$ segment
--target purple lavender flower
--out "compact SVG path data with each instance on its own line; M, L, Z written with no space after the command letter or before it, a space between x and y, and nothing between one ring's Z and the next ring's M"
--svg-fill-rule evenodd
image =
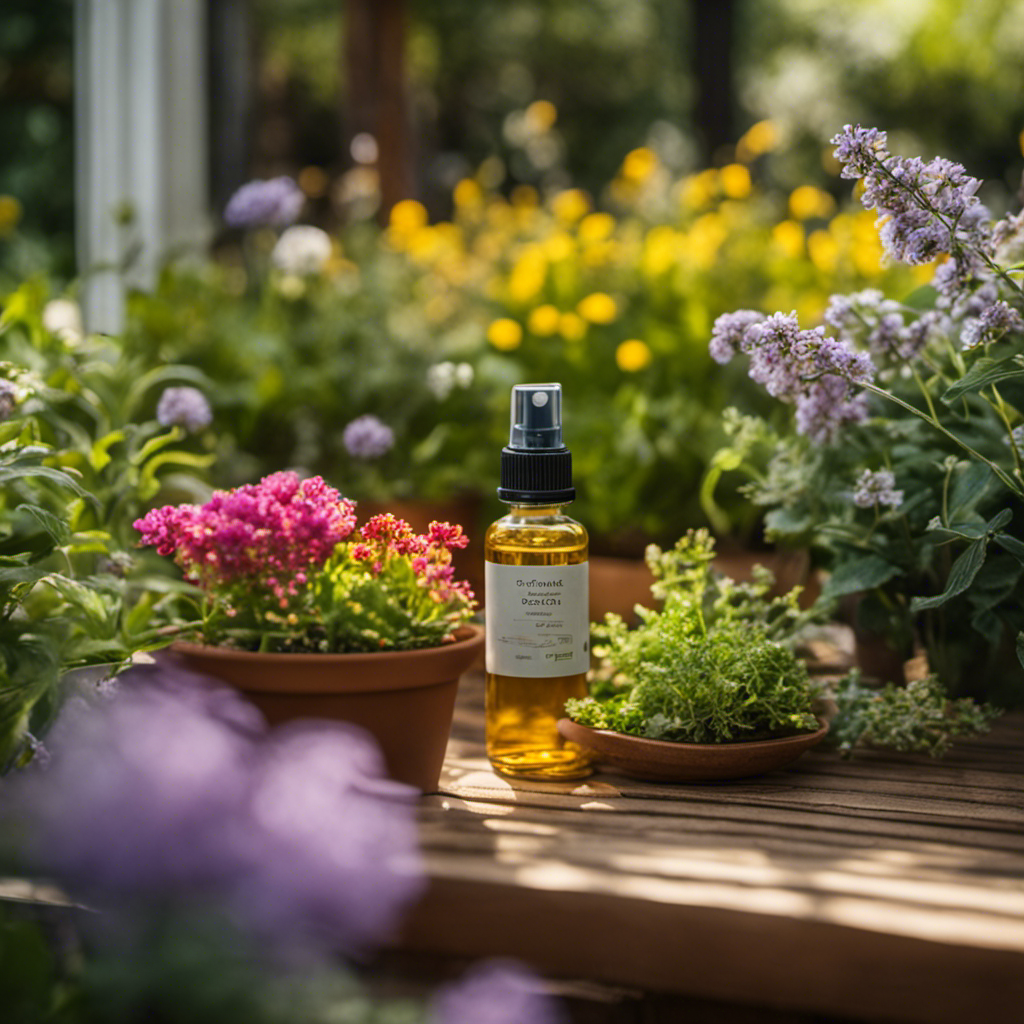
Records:
M938 255L984 244L990 235L990 216L975 195L981 181L968 175L962 166L939 156L926 163L917 157L906 159L889 155L884 132L848 125L831 140L836 144L835 156L843 165L843 177L864 179L863 206L878 211L881 240L888 256L911 265L929 262Z
M460 981L441 987L434 996L428 1018L429 1024L533 1024L562 1024L566 1019L559 1004L542 992L540 979L518 964L510 961L489 961L475 967Z
M764 314L751 310L741 310L720 315L713 325L709 351L713 359L720 364L728 363L739 351L748 351L744 344L744 338L748 328L766 319Z
M1024 331L1024 320L1018 311L1011 307L1004 301L1000 300L987 307L978 317L969 319L965 322L961 337L962 346L965 350L973 348L983 343L991 343L999 340L1007 333Z
M251 739L193 704L157 687L124 688L119 696L96 707L81 701L66 709L50 736L51 761L44 776L26 779L25 806L32 825L34 851L41 866L69 886L75 894L99 901L185 890L200 891L228 882L236 866L222 848L222 829L244 797L253 745Z
M166 388L161 395L156 410L156 417L162 426L182 425L189 433L195 433L207 427L212 421L212 413L209 403L203 393L194 387L180 386Z
M845 425L863 422L868 417L868 396L863 393L851 395L848 382L837 376L823 376L809 385L804 393L796 398L796 424L798 432L808 437L817 444L831 444L838 440Z
M885 506L897 507L903 503L903 490L895 490L895 478L893 473L888 470L871 471L866 469L858 479L856 489L853 494L853 503L861 508Z
M721 355L738 350L750 353L749 376L775 397L796 404L797 429L820 443L834 441L843 424L863 421L867 415L867 396L854 393L854 386L874 380L875 368L869 355L855 351L846 340L825 337L823 326L801 331L795 314L776 313L766 317L746 311L735 314L727 314L716 319L713 342L717 342Z
M842 165L841 176L845 178L858 179L866 175L881 161L888 158L887 141L886 133L876 128L864 128L847 124L844 129L831 140L837 147L833 155Z
M11 415L18 404L19 398L19 393L17 388L9 381L5 379L0 379L0 422L6 421Z
M830 299L824 315L825 322L835 328L839 339L851 345L861 345L885 364L904 363L913 360L942 329L948 326L948 318L934 311L926 311L909 324L905 324L905 311L898 302L885 298L879 290L868 289L848 295L833 295Z
M342 722L310 722L281 727L265 743L253 777L237 839L248 852L249 867L236 893L236 906L252 928L272 943L278 935L292 945L360 952L392 932L405 908L421 894L423 881L411 789L386 780L382 754L364 731Z
M252 181L240 187L230 198L224 212L225 223L233 227L249 228L263 226L277 227L291 225L298 217L304 201L303 193L291 177L281 176L270 179Z
M343 443L349 454L356 458L365 459L379 458L394 446L394 435L393 430L375 416L368 414L359 417L347 424L343 433Z
M148 900L201 901L265 941L276 953L357 952L381 940L422 885L411 790L383 778L381 755L367 734L344 723L298 723L266 736L260 717L237 693L190 674L161 666L131 673L117 696L97 707L85 703L63 716L50 736L51 761L44 771L26 772L12 785L36 863L76 895L110 907L138 906Z

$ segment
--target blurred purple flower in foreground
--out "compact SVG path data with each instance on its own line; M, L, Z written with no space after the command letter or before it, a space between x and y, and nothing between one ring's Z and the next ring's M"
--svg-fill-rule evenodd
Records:
M265 226L281 227L293 224L298 217L304 201L304 195L292 178L284 176L255 180L240 187L229 199L224 212L224 220L229 226L245 228Z
M212 413L209 403L203 393L196 388L187 386L167 387L162 393L156 409L156 418L162 426L182 425L191 434L208 427L212 420Z
M267 734L257 711L233 692L188 673L158 668L128 672L116 699L63 716L48 741L51 759L45 770L27 773L13 785L22 791L16 805L27 824L33 858L76 896L108 908L148 899L194 901L223 912L279 953L360 952L382 940L423 885L410 789L384 779L382 756L365 732L342 723L298 724Z
M515 962L489 961L471 969L463 979L439 989L432 1002L428 1019L429 1024L562 1024L566 1019L558 1004L542 991L540 979Z
M394 443L393 430L376 417L368 414L351 421L345 428L343 434L343 443L349 454L356 458L367 459L379 458L392 448Z

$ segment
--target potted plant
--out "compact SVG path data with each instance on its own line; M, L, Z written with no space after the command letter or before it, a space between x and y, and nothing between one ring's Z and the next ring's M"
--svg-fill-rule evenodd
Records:
M793 650L792 639L811 614L798 609L798 589L775 599L767 596L773 579L765 569L756 572L754 582L738 583L714 570L714 542L706 530L689 531L669 552L650 545L646 558L653 578L652 595L663 603L659 610L639 607L640 624L630 630L620 616L612 614L595 630L594 652L603 661L593 681L591 697L568 701L560 731L632 774L647 778L674 780L721 779L756 774L784 765L823 738L829 727L814 715L815 694L806 668Z
M650 545L646 558L654 581L651 595L663 603L659 610L639 607L640 624L630 630L619 615L608 615L603 625L595 627L593 650L602 662L592 678L590 697L568 701L559 728L567 738L593 750L598 757L635 776L664 781L720 780L764 773L782 767L825 738L845 755L866 746L941 756L955 737L986 730L993 712L968 699L949 701L936 676L928 675L901 689L864 687L856 670L835 683L813 680L801 656L804 638L822 616L822 608L800 608L800 588L772 597L773 579L769 570L756 566L751 581L737 582L717 570L713 539L702 529L689 532L668 551Z
M389 513L374 516L357 531L355 505L318 476L301 480L296 472L279 472L256 483L217 493L204 505L165 506L136 521L142 542L173 558L197 589L199 619L193 627L197 642L175 642L171 651L192 668L221 678L245 692L272 723L306 717L341 718L367 728L379 741L392 777L428 791L436 786L447 740L459 676L471 664L483 644L482 628L469 623L475 603L467 583L454 581L450 554L467 544L461 526L434 521L423 535Z
M741 353L749 358L749 374L774 396L795 406L795 431L776 433L747 421L735 434L740 457L751 467L750 452L763 442L769 452L748 493L769 510L766 525L776 538L812 544L829 576L825 598L858 594L857 624L886 638L901 661L919 646L948 690L1011 705L1024 701L1024 677L1013 651L1024 661L1024 615L1019 597L1024 571L1024 365L1024 284L1024 217L1011 214L996 223L975 195L981 183L952 161L897 157L889 152L885 132L849 125L833 140L844 177L863 179L863 204L878 213L882 241L891 259L932 268L931 284L899 303L870 290L830 298L822 325L802 330L796 316L743 310L720 317L712 333L711 352L723 364Z

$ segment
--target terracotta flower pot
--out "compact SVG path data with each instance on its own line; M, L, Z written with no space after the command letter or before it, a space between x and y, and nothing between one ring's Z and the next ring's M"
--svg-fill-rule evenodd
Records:
M257 653L179 642L171 646L172 653L190 669L222 680L245 693L272 725L299 718L323 718L347 721L367 729L380 745L391 777L428 792L436 789L448 739L459 678L483 649L483 627L470 624L459 629L452 644L407 651L340 654Z

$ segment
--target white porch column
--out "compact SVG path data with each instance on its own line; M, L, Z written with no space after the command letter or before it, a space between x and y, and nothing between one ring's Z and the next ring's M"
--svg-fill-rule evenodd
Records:
M207 182L205 5L202 0L76 0L75 44L76 198L76 249L87 329L115 334L123 328L125 287L150 287L161 261L173 251L203 247L209 235Z

